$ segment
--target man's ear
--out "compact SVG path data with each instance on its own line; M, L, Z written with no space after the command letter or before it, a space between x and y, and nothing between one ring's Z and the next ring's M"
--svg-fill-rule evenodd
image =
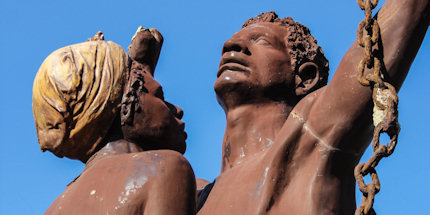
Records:
M306 95L314 89L317 85L319 81L320 77L318 66L315 63L311 62L306 62L299 67L297 74L295 74L295 84L296 88L295 91L297 96L301 97Z

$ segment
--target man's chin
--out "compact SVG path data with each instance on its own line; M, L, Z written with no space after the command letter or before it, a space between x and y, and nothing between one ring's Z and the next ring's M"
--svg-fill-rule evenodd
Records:
M223 108L225 112L229 109L241 104L252 97L252 92L254 88L249 82L243 81L233 80L217 79L214 85L214 89L216 93L218 102Z
M251 83L249 83L249 73L244 71L224 70L219 76L216 80L215 85L215 91L217 87L217 86L231 90L239 89L245 87L249 89L249 87Z
M240 80L236 78L228 78L230 77L222 78L222 76L216 80L214 86L215 92L219 95L227 93L234 93L236 92L245 93L251 89L251 85L247 82L243 80Z

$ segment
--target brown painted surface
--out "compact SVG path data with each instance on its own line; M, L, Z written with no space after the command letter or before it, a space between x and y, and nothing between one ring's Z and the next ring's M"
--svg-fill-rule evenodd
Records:
M107 134L97 147L95 151L86 163L83 173L69 185L47 210L45 214L169 214L173 215L180 214L186 215L195 213L196 207L196 185L194 173L188 162L183 156L186 147L185 143L186 135L184 131L184 124L181 120L183 113L181 109L165 101L160 84L153 78L154 70L161 48L163 40L161 34L155 29L148 30L142 29L137 32L130 48L130 66L126 71L130 73L124 84L119 86L124 89L122 100L114 104L119 109L115 111L116 115L111 126L109 126Z
M46 214L173 214L194 214L194 200L195 184L191 183L194 179L194 175L188 162L181 154L172 150L152 150L150 151L129 153L123 153L101 159L87 167L83 173L72 183L65 190L54 202L47 211Z
M318 57L300 61L295 59L298 39L290 35L291 31L288 24L280 25L279 23L291 23L286 19L278 19L277 23L269 22L277 17L269 12L246 22L246 26L225 42L215 87L218 98L226 113L227 123L223 144L223 156L222 171L199 214L353 214L355 209L355 181L353 175L353 170L369 143L372 133L371 117L372 111L371 88L360 85L356 76L358 63L363 57L363 49L354 43L342 60L330 83L326 86L317 89L323 78L324 62ZM430 6L428 0L388 0L377 15L381 28L385 65L388 72L387 79L399 89L419 48L430 22ZM301 49L311 49L312 45L303 45Z
M204 179L198 178L196 178L196 186L198 190L201 189L202 189L207 185L210 183L210 182Z
M160 84L154 80L153 76L163 40L161 34L155 30L138 30L129 49L131 61L127 71L127 80L119 85L123 91L122 101L116 101L111 124L106 124L107 135L99 142L85 142L85 146L91 145L92 150L82 153L74 152L70 157L86 161L86 169L53 203L45 214L195 214L196 207L200 209L198 214L353 214L355 207L355 185L353 170L369 143L372 134L371 115L372 111L371 88L360 86L356 77L357 65L363 56L363 50L355 42L345 55L330 83L326 87L328 65L319 46L315 42L306 28L289 19L278 19L274 13L266 13L246 22L243 29L232 36L224 45L215 87L219 102L225 110L227 123L223 144L222 171L213 186L206 181L197 179L199 189L205 188L198 196L207 196L196 206L196 181L189 163L182 155L186 147L182 110L165 101ZM387 79L399 89L419 48L430 22L430 5L428 0L387 0L377 17L381 28ZM68 121L60 121L60 128L67 128ZM53 150L60 157L68 154ZM46 129L57 129L55 124Z

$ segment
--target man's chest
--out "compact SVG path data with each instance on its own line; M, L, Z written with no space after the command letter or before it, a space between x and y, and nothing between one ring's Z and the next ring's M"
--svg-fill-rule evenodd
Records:
M198 214L256 214L251 211L256 211L262 199L263 191L266 185L273 182L271 180L268 176L270 168L267 162L259 160L261 162L250 162L245 166L237 166L222 173L216 180L215 184L210 193L203 207Z
M224 172L218 177L214 186L205 204L199 212L200 215L211 214L283 214L283 210L295 211L299 214L306 211L312 210L318 206L313 203L315 198L321 197L323 192L326 180L330 176L326 173L330 168L330 155L323 150L319 150L318 143L312 143L314 139L298 135L297 138L287 138L282 142L275 142L273 146L267 152L252 160L246 161Z

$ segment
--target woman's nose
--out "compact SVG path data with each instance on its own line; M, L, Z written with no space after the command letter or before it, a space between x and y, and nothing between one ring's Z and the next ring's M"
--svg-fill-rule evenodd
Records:
M170 110L174 115L176 117L180 119L182 119L184 113L182 109L181 108L166 101L166 103Z
M177 111L176 112L176 117L180 119L182 119L182 118L184 114L183 110L179 107L175 105L173 106L175 107Z

